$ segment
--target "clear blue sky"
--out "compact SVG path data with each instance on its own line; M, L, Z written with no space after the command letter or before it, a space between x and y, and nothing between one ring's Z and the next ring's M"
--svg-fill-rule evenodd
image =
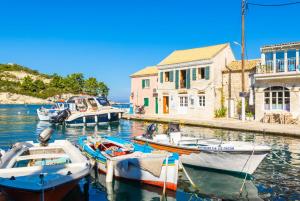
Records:
M220 0L211 1L191 0L82 0L0 0L0 63L12 62L31 67L45 73L57 73L64 75L75 72L82 72L86 77L93 76L107 83L111 90L111 97L115 99L128 99L130 90L130 74L148 65L155 65L175 49L183 49L236 41L240 41L240 0L232 0L228 1ZM294 6L265 8L249 6L246 19L246 38L248 58L259 58L259 49L261 45L293 41L300 41L299 11L300 4ZM285 2L289 0L251 0L251 2L266 3L277 3ZM236 57L239 58L240 48L232 44Z

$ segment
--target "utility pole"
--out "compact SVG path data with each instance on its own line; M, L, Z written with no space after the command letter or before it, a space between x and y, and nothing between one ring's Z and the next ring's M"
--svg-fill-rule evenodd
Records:
M242 20L241 18L242 23L241 30L241 50L242 51L241 54L242 76L242 91L240 95L241 96L242 106L241 110L242 109L241 113L242 117L241 116L242 121L245 121L245 95L246 97L245 88L245 77L244 73L245 69L244 57L245 49L245 39L244 34L245 24L245 20L246 4L246 0L242 0L241 10L241 14Z
M245 42L244 33L245 21L246 4L245 0L242 0L242 26L241 35L242 33L241 40L242 40L241 43L242 49L241 47L242 52L241 54L242 70L242 92L245 92L245 84L244 69L245 71L244 66L244 60Z

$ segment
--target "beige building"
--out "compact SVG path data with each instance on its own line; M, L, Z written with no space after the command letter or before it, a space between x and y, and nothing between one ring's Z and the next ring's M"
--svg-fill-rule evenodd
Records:
M134 111L135 110L137 106L144 106L145 110L145 114L157 114L158 112L158 102L156 90L157 90L157 67L155 66L149 66L131 75L131 89L130 102L133 106Z
M241 61L232 61L222 72L222 79L223 93L225 105L228 109L228 117L239 117L240 111L239 107L240 107L239 103L241 99L239 95L242 90L241 78L242 74L242 66ZM245 60L244 64L245 74L245 86L246 92L250 95L247 99L249 107L249 112L254 113L254 94L253 90L254 84L254 75L256 71L256 67L260 65L260 59L255 59L253 60Z
M257 70L255 76L255 114L256 120L262 120L265 114L272 112L273 113L281 113L283 112L292 114L294 118L298 118L300 114L300 81L299 58L300 41L299 42L291 43L272 45L261 47L261 66Z
M183 50L177 50L173 52L158 64L158 100L158 113L161 114L184 116L199 118L214 118L214 111L221 108L222 92L222 71L225 67L226 63L230 63L235 60L232 50L229 43L219 45Z

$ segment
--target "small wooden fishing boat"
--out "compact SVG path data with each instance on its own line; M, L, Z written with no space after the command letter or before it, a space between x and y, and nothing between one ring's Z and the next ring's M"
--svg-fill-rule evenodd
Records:
M259 165L269 152L272 149L268 146L250 142L236 141L229 141L227 142L216 139L204 139L192 137L182 136L178 125L171 125L168 134L160 134L152 135L156 129L154 124L152 124L147 128L147 132L143 135L134 137L135 142L142 145L147 144L155 149L164 150L176 153L178 153L183 164L206 168L239 173L253 174Z
M52 143L44 143L50 139L47 134L51 131L47 130L41 134L40 139L44 142L42 143L35 143L31 141L19 143L16 143L12 148L2 155L0 165L0 189L6 193L11 198L16 201L24 200L37 201L57 201L61 200L78 184L79 180L86 176L91 171L91 166L88 160L81 153L79 149L66 140L56 140ZM48 139L43 140L44 136Z
M107 174L107 179L110 175L116 178L134 180L143 183L161 187L165 187L168 189L175 190L177 189L178 169L178 154L171 154L164 151L154 151L151 147L138 145L115 137L108 136L104 137L96 136L90 136L88 137L84 136L79 138L79 145L82 150L96 165L100 173Z

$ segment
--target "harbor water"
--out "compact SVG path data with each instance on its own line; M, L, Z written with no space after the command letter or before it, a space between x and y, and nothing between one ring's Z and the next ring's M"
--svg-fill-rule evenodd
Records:
M167 200L215 200L219 199L232 200L300 200L300 139L295 138L233 131L184 126L182 128L183 133L194 136L209 138L214 137L224 140L231 140L254 141L260 143L265 143L271 145L272 151L260 165L252 177L246 180L245 185L241 194L240 191L244 178L237 175L231 175L220 172L190 167L185 167L188 173L197 186L196 189L192 187L185 176L180 172L178 191L174 192L167 191ZM0 149L7 149L16 142L23 141L36 141L39 133L44 129L52 125L46 122L38 122L36 115L36 109L41 106L33 105L0 105ZM104 175L100 175L97 179L91 177L88 188L88 195L84 193L84 186L85 180L81 181L79 186L72 191L64 200L118 200L122 201L149 200L161 200L162 189L133 182L123 181L115 181L111 186L106 186ZM117 136L128 140L137 135L141 135L144 131L149 122L139 122L126 120L122 120L118 123L114 123L107 125L101 125L94 127L75 127L51 126L56 131L51 139L67 139L74 143L76 143L78 137L84 135L92 135L96 134L111 135ZM163 131L167 125L159 124L159 130Z

